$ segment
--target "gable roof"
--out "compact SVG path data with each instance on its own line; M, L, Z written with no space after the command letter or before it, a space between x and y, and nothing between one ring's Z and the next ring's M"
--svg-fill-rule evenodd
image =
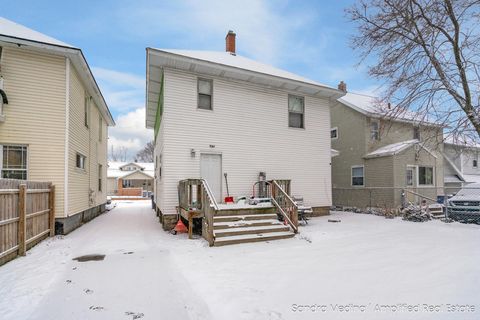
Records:
M395 143L381 147L365 155L364 158L367 159L396 155L406 150L415 145L419 145L423 149L429 153L434 157L437 158L437 156L424 146L416 139L404 141Z
M111 126L116 125L98 85L80 48L75 47L51 37L4 18L0 16L0 41L9 44L37 51L64 56L70 59L83 82L87 87L107 124Z
M342 96L343 92L332 87L314 81L284 70L270 66L239 55L227 52L182 50L147 48L147 63L146 124L147 128L153 128L155 124L155 119L160 90L161 68L169 68L211 76L221 77L279 89L296 91L302 94L336 99Z
M400 122L405 122L415 124L420 124L432 126L443 126L439 124L424 118L420 114L406 110L405 111L395 110L390 110L387 106L382 104L378 97L355 93L347 92L345 95L337 99L338 102L366 116L376 118L385 118Z
M147 176L154 177L154 162L122 162L108 161L107 176L109 178L122 178L131 174L135 172L141 172L147 175ZM140 168L136 170L128 171L120 170L124 167L130 165L134 165Z

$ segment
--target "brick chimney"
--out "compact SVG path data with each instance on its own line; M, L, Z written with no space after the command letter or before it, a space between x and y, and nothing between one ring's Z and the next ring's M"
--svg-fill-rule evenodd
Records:
M347 92L347 85L344 81L340 81L340 83L338 85L338 90L340 90L344 92Z
M229 30L227 34L225 39L226 43L226 52L231 52L229 53L235 54L236 53L235 46L235 41L236 33L231 30Z

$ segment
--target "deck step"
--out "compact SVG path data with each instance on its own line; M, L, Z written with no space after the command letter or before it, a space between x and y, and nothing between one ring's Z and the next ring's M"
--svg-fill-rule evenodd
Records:
M215 215L218 216L231 216L244 215L265 214L271 214L276 212L275 208L270 206L268 207L260 207L246 208L242 208L222 209L217 211Z
M228 222L246 220L260 220L273 219L277 219L277 215L275 213L272 213L268 214L253 214L241 215L225 216L221 216L215 215L214 218L214 223L219 222Z
M225 222L215 222L214 225L214 230L219 230L233 228L244 228L248 227L267 226L282 224L278 219L266 219L264 220L244 220Z
M224 237L219 238L214 240L214 246L221 246L235 244L255 242L275 240L285 239L294 237L296 235L292 232L275 232L269 233L264 234L260 233L256 234L249 234Z
M282 224L267 226L254 226L241 228L233 228L218 230L214 231L215 240L220 238L236 236L240 235L263 234L281 232L285 232L289 231L289 227Z

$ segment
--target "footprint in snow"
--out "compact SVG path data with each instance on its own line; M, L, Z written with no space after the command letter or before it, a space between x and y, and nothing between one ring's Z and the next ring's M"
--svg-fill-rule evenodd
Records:
M93 305L88 308L91 310L97 311L101 311L105 308L104 307L98 306L93 306Z
M129 312L125 312L125 315L130 316L131 316L133 320L138 319L140 319L144 317L144 314L142 313L138 313L127 311Z
M88 289L84 289L84 292L87 294L92 294L93 292L93 290L91 290L87 288Z

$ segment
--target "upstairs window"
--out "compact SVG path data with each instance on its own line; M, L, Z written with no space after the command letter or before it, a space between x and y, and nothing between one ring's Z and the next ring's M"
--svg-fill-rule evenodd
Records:
M87 93L88 92L85 92L84 99L84 123L85 127L89 127L90 106L90 98Z
M332 128L331 131L331 139L337 139L338 137L338 128L334 127L336 128Z
M1 156L0 159L0 164L1 178L17 179L26 180L27 178L27 146L9 145L0 145Z
M352 182L352 186L364 186L364 167L362 166L354 166L356 167L352 167L351 172Z
M213 88L213 84L212 80L202 79L198 79L198 108L201 109L212 110L212 104Z
M85 170L86 166L86 157L83 155L79 153L77 153L76 156L76 167L80 169Z
M473 168L478 168L478 161L479 160L475 159L473 161Z
M289 95L288 98L289 123L289 127L298 128L304 128L304 98L299 96Z
M371 140L376 141L378 141L380 137L379 130L379 125L378 121L372 121L370 125L370 134Z
M414 127L413 132L413 139L421 140L420 139L420 128L418 127Z

